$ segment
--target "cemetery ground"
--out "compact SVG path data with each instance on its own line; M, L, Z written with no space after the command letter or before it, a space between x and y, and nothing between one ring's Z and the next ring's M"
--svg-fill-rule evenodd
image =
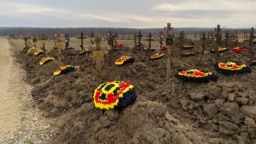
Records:
M97 143L136 144L160 143L167 144L171 143L188 144L215 144L222 143L231 144L256 143L256 126L255 122L256 118L255 73L256 68L252 66L252 72L248 74L234 75L226 75L219 73L214 69L215 59L215 54L209 52L212 47L208 43L203 57L199 54L195 56L187 57L182 57L180 54L181 50L179 42L175 42L174 46L171 50L170 77L168 82L166 82L166 56L160 59L154 60L149 60L149 56L151 52L134 50L133 40L117 40L126 47L118 51L112 51L105 54L102 70L101 72L95 70L95 61L93 61L91 54L79 55L80 46L80 40L76 38L71 38L70 43L71 48L62 50L62 63L66 64L70 64L76 67L75 71L70 73L58 76L53 76L53 72L59 67L58 58L58 49L54 49L54 42L47 42L46 47L47 51L46 56L52 56L57 59L40 67L39 62L43 55L35 56L24 49L24 41L21 39L13 39L9 40L16 60L26 72L25 80L32 88L31 95L34 105L43 113L39 116L48 125L47 129L42 129L42 132L49 131L49 139L45 139L44 143L64 143L68 144L79 143L93 144ZM99 82L111 81L114 80L121 80L130 82L134 85L137 95L137 99L134 104L129 106L122 111L110 110L103 111L94 107L92 94L94 90L99 84ZM185 82L176 78L174 75L178 70L196 68L202 70L211 71L218 75L219 78L217 82L199 83ZM249 64L250 59L248 50L237 54L228 52L220 53L220 59L223 61L235 61L241 63ZM135 62L130 64L119 66L114 65L115 60L123 55L129 55L135 58ZM202 51L199 41L192 50L198 53ZM152 41L152 48L159 49L159 41ZM85 39L84 46L89 48L90 40ZM107 47L107 41L101 41L101 48ZM142 41L143 44L147 45L148 41ZM166 50L162 52L167 55ZM234 48L234 44L229 46ZM36 142L32 138L31 142ZM42 46L38 43L38 47ZM22 96L26 97L26 93Z

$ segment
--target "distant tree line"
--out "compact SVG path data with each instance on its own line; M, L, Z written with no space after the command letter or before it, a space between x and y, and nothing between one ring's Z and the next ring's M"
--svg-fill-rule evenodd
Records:
M132 34L137 33L140 31L145 34L146 33L159 33L162 31L164 31L163 28L144 28L140 29L134 28L107 28L109 27L103 28L96 28L98 27L92 28L44 28L34 27L36 28L30 27L0 27L0 36L18 35L35 34L39 34L37 35L43 34L50 35L57 32L60 33L65 34L67 33L71 35L79 35L82 31L85 35L89 35L93 32L98 32L102 34L107 34L109 31L116 32L119 34ZM173 30L177 33L181 32L179 31L185 31L183 32L188 33L203 32L201 31L207 32L214 31L214 28L176 28Z

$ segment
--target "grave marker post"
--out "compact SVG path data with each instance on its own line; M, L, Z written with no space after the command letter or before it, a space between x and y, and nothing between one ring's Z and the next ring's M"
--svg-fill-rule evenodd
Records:
M82 53L84 51L83 38L84 40L83 35L84 37L83 32L81 32L80 35L80 39L81 39L80 43L82 43L80 45Z
M58 57L59 65L63 65L62 60L62 53L63 43L61 39L61 35L58 33L56 37L57 38L55 43L57 48L58 48Z
M33 46L36 47L37 39L36 35L33 35Z
M96 75L99 76L97 77L100 78L97 80L98 84L102 76L102 69L101 71L103 60L104 62L104 51L101 50L101 48L100 43L102 38L101 37L99 33L96 33L95 38L96 48L97 49L93 51L93 60L97 61L96 62L96 66L95 67L96 71Z
M135 32L134 37L135 49L137 45L137 37L136 33Z
M170 63L171 51L171 47L173 44L173 39L170 33L170 32L173 28L171 27L171 23L167 23L167 27L163 29L166 30L166 44L168 47L167 51L168 51L167 66L167 75L166 82L169 82L170 76L170 68L171 70Z
M159 37L160 49L163 45L163 41L164 35L163 37L163 32L161 30Z
M253 46L253 41L255 37L254 34L254 29L253 26L249 32L250 32L250 41L249 39L250 45L250 49L249 47L250 55L250 62L253 62L254 57Z
M113 32L109 31L108 36L108 45L111 47L110 50L113 50L114 46L114 37Z
M216 61L216 65L219 61L219 59L220 55L218 50L221 45L221 35L222 37L220 26L218 23L217 28L215 28L216 43L215 50L216 56L216 60L215 58Z
M25 47L28 47L28 39L25 35L24 39L25 43Z
M141 40L142 36L141 31L139 31L138 38L139 50L140 52L141 48Z
M67 32L65 35L65 48L66 50L69 46L69 34Z
M41 42L43 51L44 56L46 54L46 50L45 46L46 42L46 38L45 34L42 34Z
M201 61L204 54L204 52L206 48L205 44L206 42L206 35L204 31L202 34L201 40L202 42L202 48L201 57L199 59L198 63L199 65Z
M202 51L202 55L203 55L205 50L206 46L205 47L206 39L205 33L204 31L201 39L202 41L202 46L203 50Z
M149 52L151 49L151 47L152 35L153 34L149 33L148 36L149 43L148 50Z

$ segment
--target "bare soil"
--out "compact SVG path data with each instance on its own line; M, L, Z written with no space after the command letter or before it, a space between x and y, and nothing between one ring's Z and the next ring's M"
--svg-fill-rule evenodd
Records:
M51 139L45 142L54 144L58 143L75 144L73 143L100 144L160 144L207 144L220 144L218 143L233 144L256 143L256 99L255 90L256 78L255 67L251 67L252 73L237 75L224 75L215 71L214 67L215 61L215 55L209 52L213 48L210 42L207 46L207 50L201 60L200 55L185 58L180 56L181 50L178 40L171 51L171 74L170 81L166 82L166 57L156 60L148 60L149 52L139 51L132 49L132 42L125 48L120 51L114 51L106 54L102 71L100 76L95 70L95 61L93 61L91 54L87 55L79 55L79 47L63 50L63 63L76 66L76 70L68 74L57 76L53 76L53 71L59 67L59 63L54 61L42 66L38 64L43 55L37 56L28 53L22 44L19 43L23 40L11 40L15 48L17 48L16 55L18 61L20 62L27 73L26 80L29 84L33 85L32 96L35 103L44 113L45 118L50 119L54 119L53 129L58 128L57 132ZM99 83L110 80L122 80L131 82L134 86L137 94L137 99L135 103L122 111L108 110L110 111L104 111L94 108L92 93ZM191 68L212 71L219 76L218 82L200 83L185 82L178 79L174 76L177 71L181 69L188 69ZM242 63L249 64L249 52L245 51L240 54L227 52L221 53L221 61L235 61ZM123 55L129 55L135 58L134 63L118 67L114 65L114 60ZM57 60L58 50L47 44L48 48L47 56L54 56ZM201 53L202 49L197 42L196 47L191 50ZM237 46L233 42L230 47ZM78 40L73 45L79 45ZM168 54L165 50L163 53Z

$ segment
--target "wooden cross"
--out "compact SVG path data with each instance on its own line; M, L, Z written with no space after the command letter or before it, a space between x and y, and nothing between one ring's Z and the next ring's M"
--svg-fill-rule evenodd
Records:
M164 36L163 37L163 32L161 31L159 35L160 48L161 48L163 44L163 40Z
M221 45L221 38L222 36L220 26L218 23L217 28L215 28L216 43L215 49L216 57L216 65L219 61L219 59L220 55L218 50Z
M255 37L254 34L254 29L253 26L249 32L250 32L250 50L249 48L250 52L250 62L253 62L254 58L253 45L253 41Z
M61 40L60 34L57 34L56 45L56 46L58 49L58 53L59 65L62 65L62 54L63 42Z
M91 32L90 38L91 40L92 45L93 43L93 39L95 35L94 36L94 32Z
M80 36L81 42L81 46L80 44L81 51L84 51L83 38L84 40L83 36L83 32L81 32Z
M182 46L185 42L184 43L185 39L184 41L185 38L185 33L186 32L182 31L180 33L179 40L180 38L180 43L182 43Z
M108 46L109 44L111 46L111 50L113 50L114 44L114 36L113 32L109 31L108 36Z
M165 32L166 30L166 36L167 34L166 39L166 45L170 47L167 49L168 53L167 64L167 75L166 82L169 82L170 76L170 69L171 69L170 65L170 61L171 53L170 49L173 44L173 40L171 35L170 32L170 31L174 29L174 28L171 27L171 23L167 23L167 27L164 28Z
M115 37L115 41L118 37L118 35L116 31L114 37Z
M148 51L150 51L151 47L152 35L153 34L149 33L148 38L149 42Z
M202 38L202 49L203 47L202 56L204 53L206 45L205 47L206 38L205 33L205 32L203 32L202 36L201 40Z
M141 31L139 31L138 38L139 50L140 52L141 46L141 40L142 36Z
M26 37L24 37L25 45L26 48L28 45L28 38Z
M46 38L45 34L42 34L41 41L43 52L44 56L46 52L45 46L46 42Z
M134 37L135 49L137 46L137 34L135 32Z
M94 39L96 46L96 50L100 50L100 43L102 38L101 37L99 33L96 33L95 39Z
M199 59L198 64L200 64L203 56L204 54L204 52L206 48L205 44L206 42L206 35L204 31L202 34L201 40L202 42L202 48L201 57Z
M173 44L173 39L171 33L170 34L171 30L175 29L172 27L171 28L171 23L167 23L167 27L164 27L164 29L166 32L166 45L168 46L172 46Z
M65 48L66 50L69 46L69 34L67 32L65 35Z
M36 35L33 35L33 41L34 45L32 46L36 47L37 37Z
M100 34L98 33L96 33L95 36L96 49L97 50L93 51L93 60L97 61L96 62L96 74L97 74L99 79L103 79L101 78L102 76L102 71L101 69L103 64L104 56L104 51L100 50L101 48L100 43L102 38ZM100 81L98 80L97 80L98 82Z

